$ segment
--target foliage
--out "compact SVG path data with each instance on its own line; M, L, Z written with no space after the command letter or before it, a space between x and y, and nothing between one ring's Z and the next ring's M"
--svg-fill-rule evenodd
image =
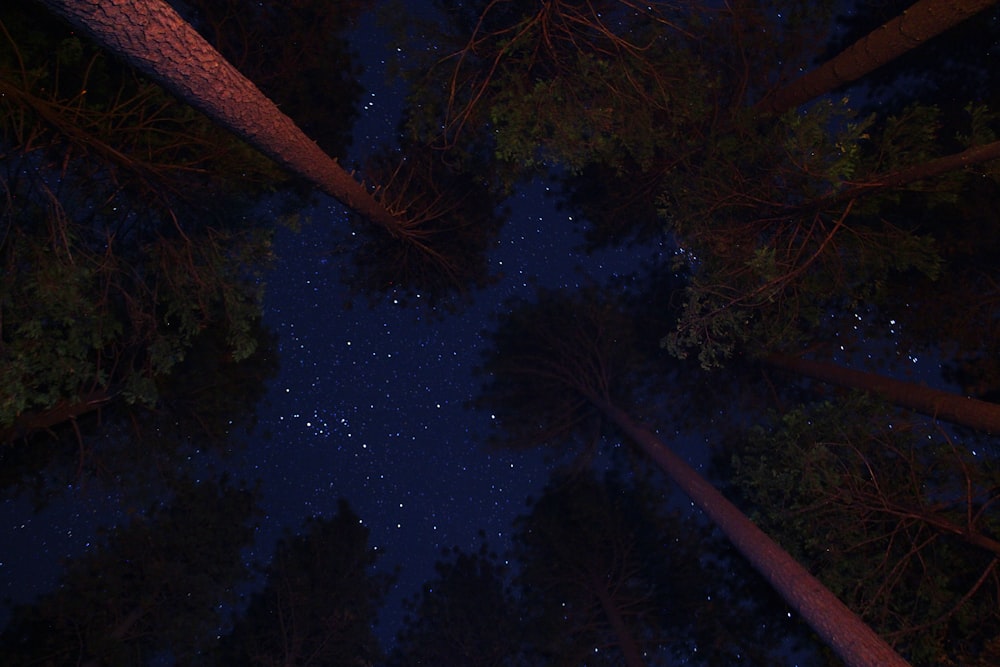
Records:
M896 274L922 273L932 278L937 275L938 263L932 240L870 213L854 190L856 183L879 178L872 172L882 164L882 158L869 156L873 118L857 122L847 105L819 102L805 114L789 113L762 133L748 128L743 134L722 136L701 158L679 174L686 179L661 196L661 212L682 249L676 261L693 273L680 323L663 342L673 353L684 358L693 347L706 368L718 366L738 352L759 353L779 343L794 344L835 304L858 304L878 299L886 280ZM905 153L905 148L880 140L880 155Z
M453 665L457 667L499 667L523 663L525 626L520 616L521 602L509 586L507 568L483 541L478 552L467 553L457 548L444 552L442 559L435 563L435 577L423 585L421 593L405 602L409 612L387 664L391 667L407 667L411 665Z
M202 331L172 373L157 384L158 406L154 409L98 401L88 412L40 414L48 424L36 426L42 430L17 435L33 445L0 448L0 489L11 495L25 493L40 507L65 496L67 489L83 488L92 493L112 493L122 503L143 506L162 493L168 493L176 471L188 469L194 460L204 461L233 451L235 434L254 427L255 406L263 397L267 380L277 372L277 338L257 321L251 333L256 342L255 352L247 359L236 362L229 353L224 330L218 326ZM0 438L13 437L13 432L0 433Z
M11 622L0 637L0 643L7 665L52 664L89 664L120 665L148 664L155 658L165 656L188 665L215 640L222 605L234 602L234 587L249 575L242 563L241 550L252 544L256 492L223 481L183 481L178 484L174 498L161 501L145 512L135 514L109 533L103 543L70 561L57 589L40 597L34 604L15 608Z
M706 70L693 77L685 69L695 66L686 51L699 17L681 26L682 21L691 17L670 3L634 3L623 0L609 0L596 3L473 3L446 10L444 24L424 27L436 40L436 49L404 70L412 86L407 132L422 141L458 156L488 153L497 159L501 184L508 188L520 179L558 164L577 170L596 160L618 162L627 158L644 164L680 125L706 111L695 102L711 80Z
M896 644L915 665L972 664L996 643L1000 549L995 508L1000 470L995 462L965 449L943 430L926 432L906 417L861 397L846 401L808 406L787 413L770 428L756 427L732 458L733 484L753 510L756 521L878 631Z
M202 331L222 321L229 351L237 361L253 353L255 340L250 332L259 316L260 270L269 258L269 229L249 217L249 204L258 200L277 171L244 145L218 133L208 120L122 67L35 7L21 3L3 7L0 67L2 118L0 145L5 157L0 179L5 196L0 215L0 258L5 279L0 290L0 387L0 427L23 431L18 420L43 423L59 404L72 405L95 393L147 405L156 401L156 383L172 371Z
M489 252L496 246L502 219L500 206L487 181L472 170L453 167L440 152L423 145L404 143L400 148L382 150L369 157L365 172L376 183L375 196L403 221L400 233L391 233L354 217L350 229L335 239L337 249L350 253L350 261L342 278L354 294L366 295L372 302L386 294L421 299L430 307L442 306L451 312L467 301L472 289L481 289L494 281L489 268Z
M264 665L319 664L347 667L362 664L373 664L381 658L381 650L373 631L376 612L392 581L392 577L371 572L378 553L368 545L369 532L345 500L340 499L337 514L330 518L310 518L299 535L286 534L279 543L272 560L265 570L266 580L264 588L253 596L245 612L237 618L232 632L222 639L219 654L221 664Z
M598 289L581 289L577 294L539 289L534 301L513 300L504 307L505 316L492 335L493 349L488 352L480 371L486 378L476 404L492 413L497 429L493 444L509 447L524 448L545 445L560 446L572 441L584 443L584 456L592 455L603 434L603 417L591 399L613 400L628 405L632 395L629 379L638 353L632 343L633 332L631 322L620 307Z

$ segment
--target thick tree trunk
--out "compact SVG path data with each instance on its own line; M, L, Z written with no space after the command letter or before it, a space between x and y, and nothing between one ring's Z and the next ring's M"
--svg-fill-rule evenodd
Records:
M179 97L289 170L305 178L346 206L396 235L402 234L398 220L357 181L314 143L250 81L240 73L163 0L39 0L74 26Z
M753 523L698 473L662 443L654 433L634 422L628 414L606 401L592 399L608 418L621 428L715 524L739 551L836 654L850 667L901 667L909 664L866 624L783 549Z
M629 667L646 667L646 663L643 659L635 638L627 626L619 610L615 605L607 588L606 582L600 580L595 576L591 584L592 588L600 603L606 618L614 633L622 652L625 664Z
M897 380L873 373L851 369L828 362L822 362L791 355L774 353L764 357L765 362L778 368L832 384L877 394L894 404L942 420L966 426L995 435L1000 433L1000 405L967 397L917 384Z
M817 68L808 72L781 89L767 96L756 105L757 109L768 114L780 114L856 80L906 52L994 4L997 0L920 0L899 16L861 39L838 55Z

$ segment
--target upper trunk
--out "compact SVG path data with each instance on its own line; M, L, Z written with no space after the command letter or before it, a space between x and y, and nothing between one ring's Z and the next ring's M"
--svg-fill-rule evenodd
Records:
M856 80L922 43L994 4L997 0L920 0L902 14L861 39L835 57L798 78L783 88L767 96L756 105L759 111L770 114L780 114Z
M785 354L773 353L764 358L765 362L779 368L843 387L860 390L877 394L894 404L939 419L963 425L992 434L1000 434L1000 405L967 397L917 384L897 380L869 372L850 369L828 362L823 362Z
M402 233L398 220L357 181L301 131L285 114L250 81L239 72L168 5L160 0L40 0L47 6L138 70L156 80L168 90L291 171L305 178L346 206L398 236Z
M830 648L848 665L855 667L899 667L909 665L902 657L790 555L762 531L699 474L663 444L655 434L634 422L624 411L605 401L592 399L594 403L648 455L714 523L749 562L800 615Z
M646 667L646 663L643 659L637 643L633 634L626 624L618 607L614 604L605 582L594 576L591 585L595 594L599 601L606 618L614 633L619 646L622 652L625 664L629 667Z

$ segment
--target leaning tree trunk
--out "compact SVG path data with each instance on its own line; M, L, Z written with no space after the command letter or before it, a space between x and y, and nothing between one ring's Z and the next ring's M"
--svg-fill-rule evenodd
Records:
M639 425L626 413L609 402L592 397L591 401L613 422L626 433L713 522L738 550L837 655L850 667L901 667L909 665L894 649L790 555L752 522L735 506L645 427Z
M874 393L896 405L942 420L966 426L992 434L1000 434L1000 405L912 383L889 378L875 373L851 369L828 362L823 362L786 354L773 353L762 359L767 363L778 368L842 387Z
M1000 140L971 147L960 152L944 156L886 173L868 175L863 182L857 182L844 189L822 198L805 203L800 208L814 210L824 208L842 202L850 201L886 190L903 187L916 182L941 176L992 160L1000 160Z
M74 26L179 97L289 170L305 178L346 206L396 235L402 234L398 219L369 193L367 189L315 144L250 81L240 73L163 0L39 0Z
M835 57L767 96L755 106L764 113L777 115L832 91L840 86L854 81L928 40L994 4L997 0L920 0L900 15L858 41Z
M624 662L627 667L646 667L646 663L642 656L634 635L628 627L620 611L615 605L607 588L605 582L595 575L590 583L595 595L598 599L606 619L611 627L623 656Z

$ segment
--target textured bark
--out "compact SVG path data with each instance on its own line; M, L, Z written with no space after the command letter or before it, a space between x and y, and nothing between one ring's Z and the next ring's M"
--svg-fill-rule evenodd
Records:
M713 522L751 564L844 662L851 667L898 667L909 665L898 653L789 554L763 532L698 473L662 443L656 435L631 419L627 413L602 399L590 398L607 417L626 433Z
M770 114L780 114L856 80L906 52L994 4L997 0L920 0L899 16L870 33L824 64L808 72L781 89L767 96L757 104L758 110Z
M305 178L346 206L396 235L402 234L398 220L357 181L301 131L285 114L250 81L240 73L163 0L40 0L44 4L136 69L156 80L168 90L289 170Z
M763 359L766 363L779 368L835 385L877 394L894 404L941 420L963 425L995 435L1000 433L1000 404L983 401L913 383L897 380L873 373L851 369L828 362L823 362L785 354L771 354Z

